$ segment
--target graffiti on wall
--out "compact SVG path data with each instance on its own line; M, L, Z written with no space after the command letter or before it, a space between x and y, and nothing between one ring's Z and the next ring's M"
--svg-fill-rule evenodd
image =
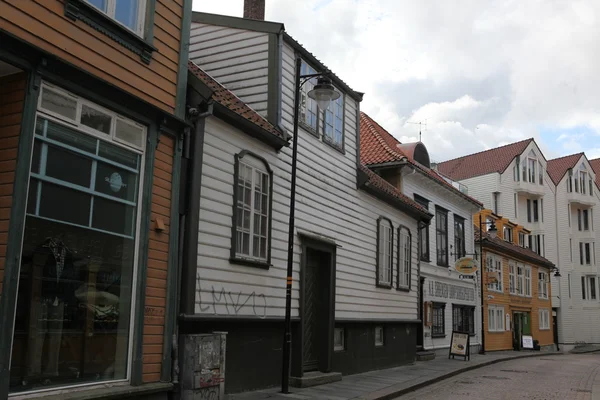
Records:
M266 318L267 312L267 301L264 294L253 291L243 292L245 291L230 291L226 286L216 285L211 285L210 288L202 286L199 275L197 278L197 288L201 288L198 293L197 307L201 313L210 313L216 315L223 315L234 316L238 315L253 316L262 319Z

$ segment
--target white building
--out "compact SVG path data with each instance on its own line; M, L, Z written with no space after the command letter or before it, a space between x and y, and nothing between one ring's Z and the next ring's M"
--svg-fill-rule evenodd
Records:
M483 202L486 208L490 208L496 213L531 230L531 234L519 236L519 243L545 257L557 266L562 276L552 278L552 301L556 340L562 350L569 350L579 343L600 343L600 323L596 256L594 223L600 223L594 215L594 207L599 200L594 171L583 153L547 161L533 139L523 141L440 163L438 167L439 171L467 186L469 194ZM581 221L581 232L578 225L578 217ZM584 218L589 220L585 226Z
M390 182L407 196L412 198L434 215L430 225L421 227L419 238L420 244L420 287L422 303L421 309L431 307L431 322L423 313L421 317L425 323L418 342L420 348L424 350L432 350L439 354L447 355L453 330L467 331L473 334L470 343L475 351L479 349L481 330L481 303L477 280L461 280L458 273L453 267L456 260L467 255L472 257L475 252L474 246L473 215L481 209L481 203L465 194L430 168L430 159L426 148L422 142L402 144L366 114L361 112L361 161L371 169Z
M292 134L295 64L301 59L301 74L325 71L326 67L285 32L282 24L194 12L190 45L191 99L200 105L213 102L212 115L206 117L201 134L203 148L196 265L188 266L187 277L196 277L189 283L195 294L188 315L183 315L179 331L187 333L227 331L226 390L230 392L273 386L280 382L285 305L290 194L291 148L280 143ZM333 83L342 96L324 112L306 94L315 82L309 80L302 89L297 172L292 301L292 376L301 377L308 371L354 373L414 362L418 327L418 276L417 239L418 223L428 223L432 214L359 163L359 106L362 96L333 75Z

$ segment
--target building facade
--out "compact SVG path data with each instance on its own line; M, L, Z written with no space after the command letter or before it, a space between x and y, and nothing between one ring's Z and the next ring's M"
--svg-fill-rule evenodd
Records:
M225 391L230 393L278 385L281 379L282 350L286 296L291 160L290 135L293 131L295 76L298 67L302 75L328 69L284 31L282 24L194 12L191 31L190 82L196 97L189 96L190 107L208 110L202 126L201 173L191 184L200 186L198 206L197 240L189 236L190 245L184 253L183 279L188 287L183 292L181 336L218 331L227 331ZM297 383L309 372L334 372L349 374L414 362L419 321L417 302L418 273L417 242L418 223L428 223L432 214L359 163L359 122L361 93L355 92L333 74L331 79L341 97L323 111L306 95L316 82L307 80L300 94L297 173L291 309L292 327L291 375Z
M0 145L2 221L0 239L0 399L52 395L68 389L72 396L90 398L101 392L124 398L152 393L153 398L165 398L171 389L171 349L175 310L178 215L178 171L180 138L184 132L186 72L179 69L180 61L187 58L187 49L180 39L189 28L191 1L131 1L126 8L111 1L1 1L0 6Z
M366 114L361 112L361 160L365 165L391 183L405 195L413 199L435 216L430 224L419 229L419 246L420 276L419 285L421 318L424 322L419 333L418 346L420 350L432 351L444 356L448 351L453 330L469 332L473 336L470 342L475 352L479 349L481 320L480 297L476 279L460 279L458 271L454 267L456 260L466 256L474 256L473 214L480 210L481 203L463 193L449 181L431 169L427 149L421 142L402 144Z
M482 234L476 226L476 243L481 246L483 263L483 278L485 351L508 350L520 350L524 348L523 336L531 336L534 342L542 349L555 350L555 342L551 300L552 296L551 277L555 270L555 265L527 247L518 239L529 232L523 227L495 214L490 210L484 210L474 216L477 221L481 215L483 220L494 222L497 233L488 232L489 226L483 229Z

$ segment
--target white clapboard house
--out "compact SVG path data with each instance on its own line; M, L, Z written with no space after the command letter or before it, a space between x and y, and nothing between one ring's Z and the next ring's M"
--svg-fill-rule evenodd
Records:
M420 278L419 284L420 298L424 299L420 306L421 318L425 323L418 337L419 355L429 358L431 352L447 355L450 345L452 331L470 332L472 352L479 349L481 330L480 292L477 279L464 279L454 267L455 261L466 256L475 258L473 223L473 214L480 210L482 204L465 193L455 184L431 169L428 151L422 142L401 143L368 115L361 112L361 159L364 164L391 183L405 195L413 199L434 215L430 225L423 225L418 236L419 240Z
M323 64L284 31L283 24L194 12L191 31L188 105L204 112L202 124L196 124L196 150L201 156L199 179L187 181L190 185L201 183L199 201L187 207L199 206L197 239L189 235L185 243L197 243L196 254L182 254L195 265L184 262L180 334L227 331L225 387L228 393L278 385L281 379L290 196L292 118L296 59L302 61L302 74L327 70ZM315 82L309 82L302 88L298 154L292 301L292 337L291 375L296 378L307 377L306 372L350 374L414 362L419 323L417 233L419 223L429 223L432 216L426 209L359 163L359 106L362 96L333 74L332 81L342 97L323 111L306 95Z

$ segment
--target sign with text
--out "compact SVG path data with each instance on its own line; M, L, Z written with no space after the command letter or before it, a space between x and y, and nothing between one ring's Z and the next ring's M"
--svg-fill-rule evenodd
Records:
M453 331L452 334L450 347L449 354L449 358L454 358L456 356L464 357L464 360L470 360L470 337L467 332Z
M528 349L532 349L534 348L532 336L527 335L523 335L522 338L522 347Z
M467 275L473 275L478 269L478 261L470 257L464 257L459 259L455 263L455 268L460 274Z

